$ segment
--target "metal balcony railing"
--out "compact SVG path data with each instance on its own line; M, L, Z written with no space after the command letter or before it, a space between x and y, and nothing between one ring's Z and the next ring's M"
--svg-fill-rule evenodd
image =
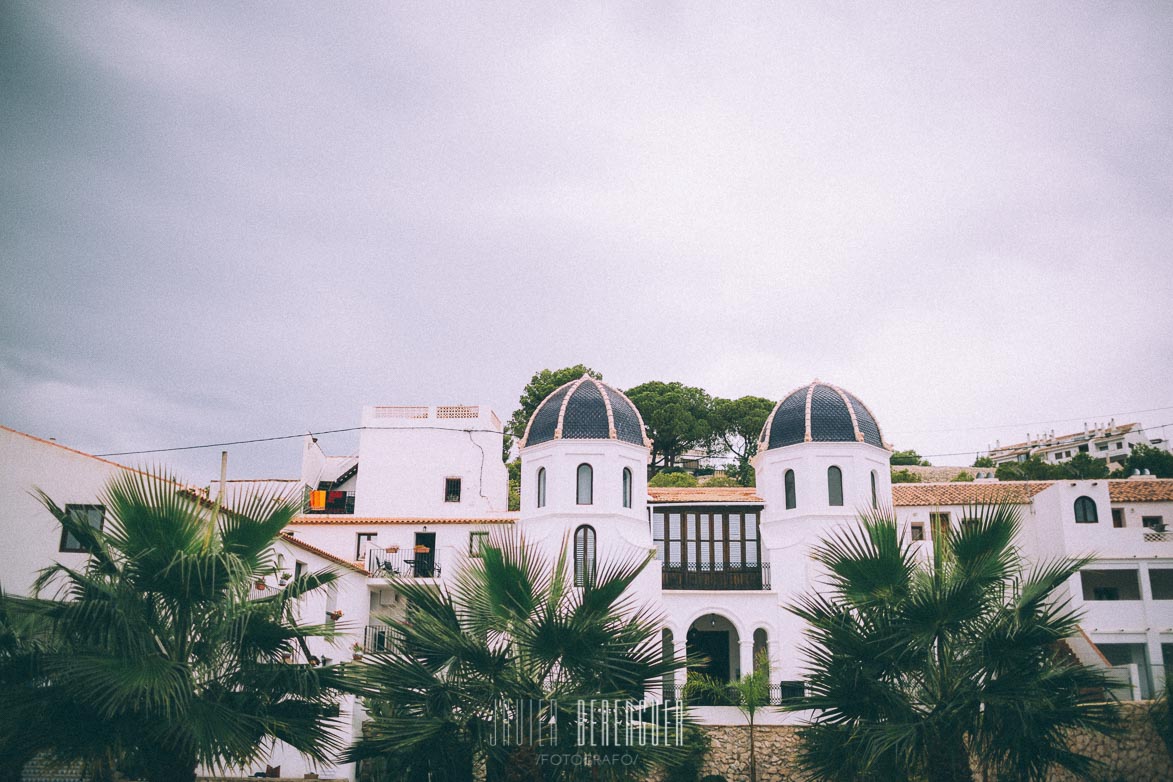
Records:
M302 509L303 514L336 514L353 515L355 506L355 492L328 490L312 490L307 488L304 493Z
M665 562L662 567L662 588L671 590L770 590L770 578L769 563L747 564L717 563L671 563Z
M373 654L387 652L401 645L402 640L399 633L394 629L386 625L381 624L377 625L369 625L365 628L363 645L365 653Z
M367 569L373 577L386 578L400 577L409 578L436 578L440 576L441 568L434 551L418 551L413 548L401 549L393 547L386 548L370 548L367 552L366 563Z
M731 685L723 696L709 691L698 692L690 690L687 685L683 691L674 686L664 688L663 694L664 700L675 700L683 695L692 706L738 706L740 696ZM768 705L773 706L787 705L804 696L804 683L800 681L782 681L768 686Z

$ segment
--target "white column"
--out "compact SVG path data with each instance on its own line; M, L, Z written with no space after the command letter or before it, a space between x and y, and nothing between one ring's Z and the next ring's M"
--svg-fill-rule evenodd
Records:
M674 654L674 659L678 661L686 660L687 652L686 633L673 634ZM684 686L686 680L687 672L686 668L680 668L675 673L675 682L677 689L677 696L679 696Z
M753 671L753 643L752 636L748 639L740 639L740 677L744 677L750 675Z

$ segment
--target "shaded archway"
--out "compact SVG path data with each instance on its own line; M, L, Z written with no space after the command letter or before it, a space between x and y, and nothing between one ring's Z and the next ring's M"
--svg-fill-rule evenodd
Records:
M728 682L740 677L740 661L739 657L740 641L737 629L730 620L716 613L710 613L701 616L690 625L686 638L686 648L690 662L688 669L690 674L697 673L707 675L719 681Z

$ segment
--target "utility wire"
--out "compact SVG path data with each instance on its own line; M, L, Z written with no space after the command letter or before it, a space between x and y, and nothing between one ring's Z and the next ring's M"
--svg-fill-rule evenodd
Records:
M380 427L362 426L305 432L293 434L205 444L95 454L95 456L106 457L136 455L193 450L288 440L304 437L307 433L312 436L368 430L433 430L466 432L501 433L493 429L455 428L419 425L404 427ZM1107 418L1173 409L1173 406L1099 416L1084 416L1066 419L1059 419L1021 424L1012 424L954 429L898 431L892 434L929 433L942 433L1005 428L1080 420L1084 419ZM966 455L976 451L964 451L956 453L924 454L924 458L933 457ZM1172 425L1172 423L1143 427L1141 429L1157 429Z

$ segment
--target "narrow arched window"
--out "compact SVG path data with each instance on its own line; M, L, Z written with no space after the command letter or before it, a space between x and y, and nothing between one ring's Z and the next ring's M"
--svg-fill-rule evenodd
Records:
M536 501L536 505L540 508L546 506L546 470L544 467L538 469L536 483L537 488Z
M577 528L574 535L574 570L575 586L582 587L594 584L596 564L595 562L596 548L595 531L590 525L582 525Z
M793 470L786 470L784 475L785 493L785 505L786 509L796 509L796 497L795 474Z
M873 469L870 474L871 496L873 508L878 508L877 474Z
M827 469L828 491L828 502L830 506L843 506L842 470L836 466L832 466Z
M1076 523L1098 523L1098 514L1095 502L1090 497L1082 496L1076 500L1074 506Z
M588 505L593 504L593 470L590 464L583 463L578 466L577 473L577 504L582 505Z
M624 468L622 475L622 500L624 508L632 508L632 490L633 476L632 471L628 468Z

